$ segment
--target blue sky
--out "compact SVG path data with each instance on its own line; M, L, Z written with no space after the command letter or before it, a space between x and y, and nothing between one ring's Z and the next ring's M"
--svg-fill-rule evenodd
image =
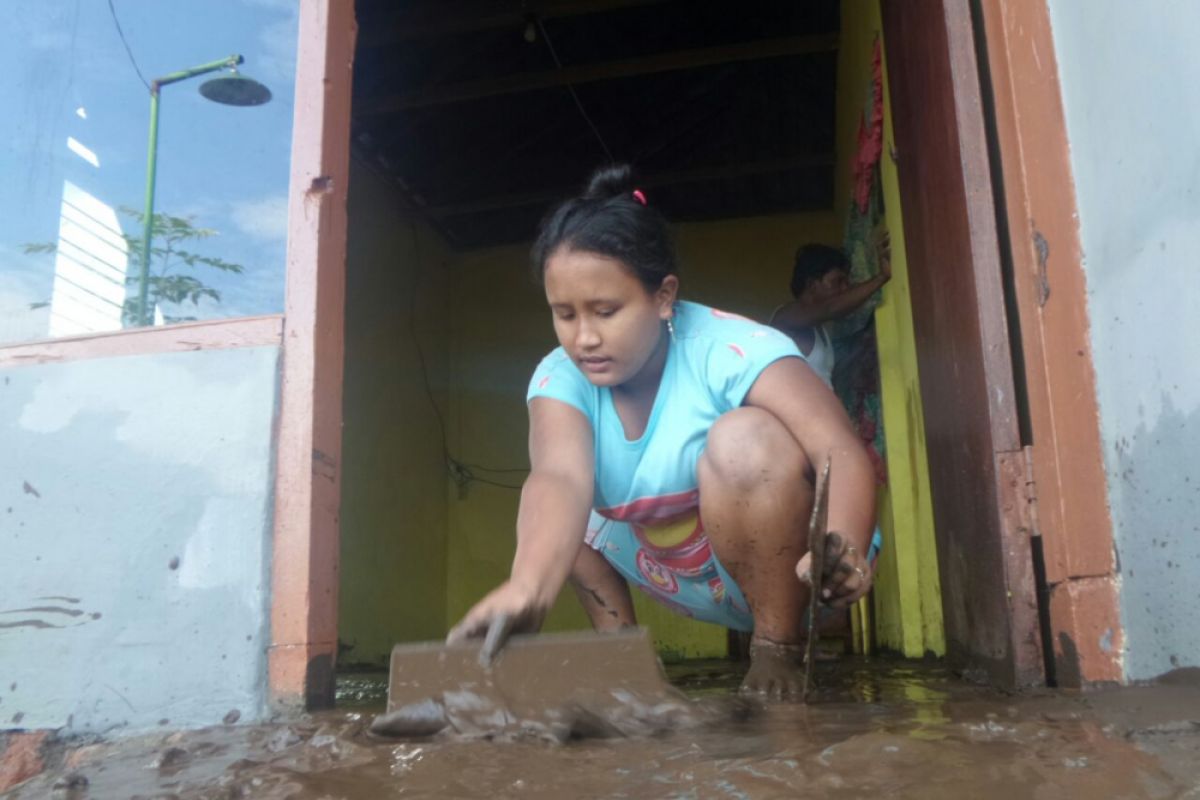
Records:
M245 275L226 275L203 268L195 276L222 292L222 301L173 311L205 319L282 311L284 284L287 186L292 120L298 0L113 0L133 56L147 80L239 52L246 57L241 71L269 86L273 100L262 107L232 108L205 100L197 91L207 76L164 87L161 106L156 211L196 216L195 224L220 232L195 249L246 266ZM54 274L54 256L21 254L21 244L57 240L64 181L69 181L112 208L143 206L150 98L119 38L106 0L7 0L6 47L1 49L0 116L0 283L0 341L46 337L48 310L29 311L28 303L50 300ZM140 236L132 219L120 215L125 231ZM84 148L68 149L69 137Z

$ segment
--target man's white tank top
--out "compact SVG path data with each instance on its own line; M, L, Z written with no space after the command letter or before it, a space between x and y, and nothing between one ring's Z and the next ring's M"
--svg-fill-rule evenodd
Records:
M831 338L829 331L830 323L813 326L814 336L812 351L804 357L811 368L821 377L824 382L832 388L832 377L835 360L835 356Z

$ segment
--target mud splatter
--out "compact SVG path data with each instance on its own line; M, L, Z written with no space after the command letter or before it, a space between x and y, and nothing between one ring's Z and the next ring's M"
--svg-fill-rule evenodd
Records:
M9 796L20 800L53 796L54 787L74 775L87 782L89 797L247 797L296 800L395 797L480 799L547 797L686 797L741 798L813 796L927 798L1108 797L1181 798L1200 784L1200 679L1182 672L1156 685L1088 694L1043 691L1012 696L965 684L935 666L845 662L821 665L819 704L772 704L745 721L639 737L550 743L545 740L501 741L444 736L399 742L372 736L367 725L383 704L382 676L355 675L339 682L353 687L349 708L307 716L289 724L222 726L187 733L159 734L78 748L51 761L62 766L15 789ZM727 702L742 676L729 662L708 662L669 669L673 682L698 703Z

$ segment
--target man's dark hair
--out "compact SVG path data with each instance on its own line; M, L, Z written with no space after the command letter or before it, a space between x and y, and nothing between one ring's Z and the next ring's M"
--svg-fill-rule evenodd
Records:
M845 253L840 249L821 244L808 244L799 248L796 253L790 288L794 297L799 297L811 283L821 280L829 272L835 270L848 270L850 265Z

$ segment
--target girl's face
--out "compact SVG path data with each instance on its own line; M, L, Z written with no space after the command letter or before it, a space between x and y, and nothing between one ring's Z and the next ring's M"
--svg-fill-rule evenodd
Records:
M659 348L665 334L662 323L671 316L678 286L676 276L667 276L657 290L650 292L623 262L596 253L559 248L547 260L544 276L544 283L558 341L588 379L596 386L619 386L638 376Z

